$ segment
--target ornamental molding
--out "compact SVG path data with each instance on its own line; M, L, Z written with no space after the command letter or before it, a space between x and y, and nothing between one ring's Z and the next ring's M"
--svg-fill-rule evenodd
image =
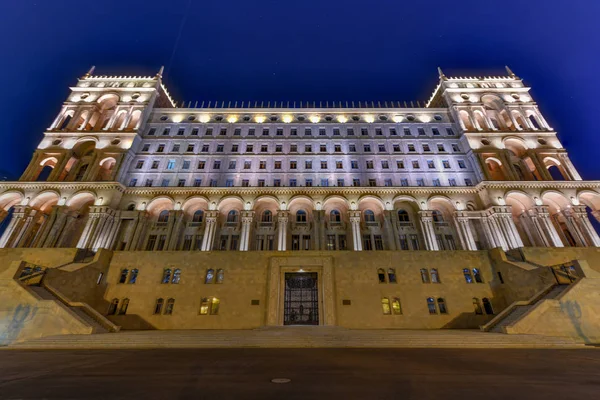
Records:
M0 182L0 191L19 190L33 191L38 190L38 191L45 190L77 190L75 191L84 190L96 190L100 189L105 190L114 190L121 193L125 192L126 188L125 186L118 182L37 182Z

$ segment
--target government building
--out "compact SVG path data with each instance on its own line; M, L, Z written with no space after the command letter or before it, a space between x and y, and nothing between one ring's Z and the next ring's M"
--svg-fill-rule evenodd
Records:
M92 69L77 81L32 155L30 163L17 182L0 182L0 345L43 336L71 333L113 332L130 329L248 329L292 325L336 326L353 329L476 329L506 333L531 333L596 341L600 340L600 316L596 310L600 295L600 181L584 181L533 98L529 87L508 68L505 76L449 77L439 70L439 82L426 102L266 102L242 101L178 103L169 94L162 79L162 70L155 76L99 76Z

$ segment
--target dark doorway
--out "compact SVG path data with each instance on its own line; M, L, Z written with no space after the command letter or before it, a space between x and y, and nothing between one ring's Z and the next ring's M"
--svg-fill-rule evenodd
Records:
M318 294L317 273L285 273L284 321L284 325L319 325Z

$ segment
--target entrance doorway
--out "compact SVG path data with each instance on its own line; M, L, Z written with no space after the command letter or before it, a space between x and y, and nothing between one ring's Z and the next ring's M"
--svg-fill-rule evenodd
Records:
M284 319L284 325L319 325L318 292L318 273L285 273Z

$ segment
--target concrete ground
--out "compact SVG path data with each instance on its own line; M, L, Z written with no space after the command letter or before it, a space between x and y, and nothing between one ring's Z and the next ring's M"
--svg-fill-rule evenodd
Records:
M597 399L600 392L600 350L587 348L577 350L547 349L167 349L145 350L10 350L0 352L0 399L298 399L510 399ZM278 384L270 382L274 378L292 379L289 383Z

